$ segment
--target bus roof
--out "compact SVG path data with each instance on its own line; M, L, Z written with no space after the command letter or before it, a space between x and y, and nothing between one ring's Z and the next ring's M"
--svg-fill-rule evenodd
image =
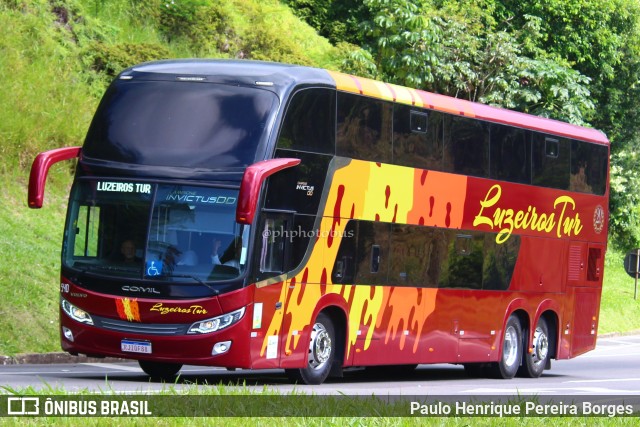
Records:
M270 62L238 60L200 59L183 59L151 62L134 66L122 72L119 78L143 78L148 77L169 79L200 80L212 82L243 84L270 87L281 96L297 85L316 85L334 87L338 90L444 112L551 134L563 137L568 137L608 145L608 138L600 131L555 120L472 102L465 100L373 80L333 71L301 66Z
M271 90L282 96L297 86L308 85L335 87L335 81L322 69L271 62L240 60L201 59L181 59L179 60L167 60L151 62L136 65L125 70L120 74L119 78L141 80L147 79L204 82L260 87Z

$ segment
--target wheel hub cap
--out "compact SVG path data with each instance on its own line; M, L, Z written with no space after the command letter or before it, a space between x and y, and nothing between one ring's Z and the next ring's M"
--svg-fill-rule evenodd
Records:
M331 355L332 349L332 342L329 334L322 324L315 324L312 331L309 352L309 365L315 369L320 369L326 363L327 363Z

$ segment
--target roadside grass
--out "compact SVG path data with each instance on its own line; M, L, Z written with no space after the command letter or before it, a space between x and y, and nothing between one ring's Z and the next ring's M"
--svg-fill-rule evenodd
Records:
M54 167L52 176L48 183L44 207L40 210L32 210L27 207L26 183L29 177L16 173L0 175L0 184L4 191L0 206L0 250L3 260L0 264L0 285L2 300L0 307L0 355L12 355L28 352L44 352L59 351L58 316L60 252L69 184L71 180L67 170L60 171L58 167Z
M472 426L476 427L493 426L508 427L561 426L637 426L637 420L630 418L619 418L615 419L578 417L574 418L549 417L527 418L507 418L455 417L447 418L431 417L427 418L375 417L306 417L302 418L266 417L247 418L237 417L181 417L161 418L157 417L141 418L112 418L60 417L0 420L0 425L41 426L64 426L75 427L79 425L88 426L110 427L114 425L125 427L158 426L162 427L180 426L185 425L197 427L209 427L213 426L238 427L255 426L259 427L288 426L302 427L307 426L346 426L363 427L367 426L382 427L391 426L406 427L423 426L460 427Z
M634 280L624 271L623 264L625 253L609 249L605 258L604 281L601 301L600 320L598 330L598 334L615 333L623 333L627 332L640 331L640 288L638 292L638 300L634 300Z
M367 426L382 427L391 426L406 427L423 426L460 427L472 426L477 427L489 426L512 427L559 426L579 427L584 426L637 426L637 420L633 418L615 418L617 419L578 417L574 418L552 417L521 418L457 417L446 418L434 417L425 418L417 417L413 418L405 417L306 417L302 418L271 417L181 417L162 418L158 417L140 418L114 418L60 417L0 420L0 425L41 426L102 426L111 427L115 425L125 427L156 426L180 426L185 425L197 427L201 426L206 427L216 426L235 427L255 426L259 427L288 426L350 426L363 427Z
M79 145L82 141L97 102L89 93L78 70L79 66L74 55L74 47L69 45L68 35L51 25L51 17L46 14L22 14L17 11L0 11L0 27L4 28L0 42L0 78L3 83L3 94L0 98L0 156L2 160L0 175L11 175L14 169L28 170L31 159L40 151L65 145L69 141L75 141Z
M112 426L175 426L179 425L200 426L224 425L228 427L239 426L356 426L417 426L430 425L447 427L460 426L534 426L547 425L570 426L637 426L637 417L607 417L569 416L562 417L538 416L531 412L527 415L499 417L479 416L428 416L411 415L411 399L391 400L374 396L306 395L295 391L284 394L266 389L260 392L254 392L242 386L234 387L194 385L183 391L168 385L160 394L121 395L105 392L96 394L85 390L75 393L70 393L60 388L50 388L44 392L30 388L19 390L4 390L3 394L11 396L38 396L55 401L94 401L99 409L101 400L116 401L146 400L152 413L162 405L162 414L173 413L177 416L136 416L22 417L0 418L0 425L49 426ZM524 414L524 401L540 404L541 400L535 397L505 397L507 401L501 401L501 405L519 406ZM471 398L471 404L492 404L479 396ZM213 413L240 414L240 416L200 416ZM269 412L280 414L295 414L292 416L269 416ZM456 413L455 403L450 402L452 413ZM468 401L469 397L461 396L458 402ZM367 414L359 416L344 416L340 414ZM286 404L286 409L273 407ZM313 416L318 413L329 414L324 416ZM40 399L40 406L44 406L44 399ZM45 408L39 408L42 414Z

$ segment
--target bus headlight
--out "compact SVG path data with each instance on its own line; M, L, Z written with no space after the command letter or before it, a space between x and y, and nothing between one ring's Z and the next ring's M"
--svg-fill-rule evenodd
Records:
M246 308L242 308L237 310L217 317L200 321L192 324L188 331L188 334L205 334L214 332L228 327L238 322L244 314Z
M93 321L90 315L85 311L77 307L69 302L63 298L61 298L61 306L63 310L68 316L77 321L84 324L93 325Z

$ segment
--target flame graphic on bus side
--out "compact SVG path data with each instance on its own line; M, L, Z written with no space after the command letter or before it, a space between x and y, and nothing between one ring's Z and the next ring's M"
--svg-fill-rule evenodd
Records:
M269 336L285 336L284 352L288 354L306 347L308 343L300 343L301 331L309 327L318 301L327 294L337 294L343 298L348 308L347 347L344 360L349 358L358 341L363 340L362 350L367 351L375 335L383 334L385 343L395 343L401 351L407 343L406 329L412 339L412 352L416 353L419 339L425 328L424 320L434 311L437 289L395 288L384 286L346 285L332 283L330 272L340 245L340 238L317 240L305 268L285 284L281 284L279 301L284 303L283 311L272 318L262 345L261 356L265 355ZM320 235L344 236L348 218L404 224L417 224L456 228L462 225L467 182L466 177L383 164L352 160L346 165L335 170L320 227Z

